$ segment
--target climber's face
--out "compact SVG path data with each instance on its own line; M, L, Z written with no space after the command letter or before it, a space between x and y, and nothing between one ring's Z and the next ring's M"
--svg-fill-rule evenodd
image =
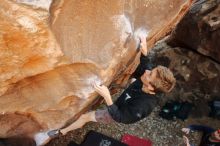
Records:
M147 89L144 91L149 91L149 93L154 93L154 88L151 83L155 81L157 78L157 70L156 70L157 68L152 69L154 70L145 70L144 74L141 76L141 80L143 83L143 88Z

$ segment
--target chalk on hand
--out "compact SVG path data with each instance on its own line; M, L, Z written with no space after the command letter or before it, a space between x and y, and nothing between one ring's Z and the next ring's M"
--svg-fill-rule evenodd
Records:
M136 47L138 50L138 52L140 48L141 38L147 38L148 34L148 32L145 28L141 27L142 28L138 28L134 33L134 38L136 42Z

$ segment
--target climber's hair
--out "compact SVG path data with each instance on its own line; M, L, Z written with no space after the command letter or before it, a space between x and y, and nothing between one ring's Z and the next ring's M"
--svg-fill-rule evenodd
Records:
M156 76L157 77L155 81L150 84L154 87L154 91L157 92L163 92L167 93L171 91L174 87L176 82L176 80L172 72L166 67L160 65L155 68L157 73Z

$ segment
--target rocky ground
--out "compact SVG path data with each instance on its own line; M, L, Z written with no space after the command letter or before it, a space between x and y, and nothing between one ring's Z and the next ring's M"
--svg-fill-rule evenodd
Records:
M66 136L62 136L51 141L47 146L65 146L72 140L78 143L82 142L87 132L91 130L95 130L96 131L117 139L120 140L121 138L125 133L137 136L141 138L147 138L153 141L153 145L156 146L182 146L183 142L182 138L183 134L180 129L188 125L189 124L194 123L205 124L217 128L219 125L219 121L208 118L196 119L191 119L191 118L184 121L179 120L171 121L166 120L159 117L158 114L160 108L159 106L155 108L155 109L150 116L134 124L127 125L123 124L114 123L106 125L104 124L96 123L92 123L92 122L87 124L81 129L76 130L68 133ZM200 137L199 133L194 132L190 134L189 138L190 138L192 142L197 143Z

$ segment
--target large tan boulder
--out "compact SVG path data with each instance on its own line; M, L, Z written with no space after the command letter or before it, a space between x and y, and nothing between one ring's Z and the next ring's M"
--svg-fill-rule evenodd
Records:
M6 137L24 134L32 134L41 130L55 129L64 126L67 122L78 114L87 109L94 101L97 95L92 88L92 82L100 83L108 85L117 79L118 83L122 83L127 80L129 76L137 66L140 53L137 49L138 39L134 37L137 30L144 29L148 32L148 40L149 48L153 46L155 42L167 34L171 30L187 11L193 1L189 0L144 0L140 1L132 0L127 1L121 0L101 0L97 1L91 0L54 0L51 5L51 1L35 0L31 1L25 0L1 0L0 6L1 10L0 17L0 57L1 61L0 66L0 122L1 128L0 133L0 137Z

